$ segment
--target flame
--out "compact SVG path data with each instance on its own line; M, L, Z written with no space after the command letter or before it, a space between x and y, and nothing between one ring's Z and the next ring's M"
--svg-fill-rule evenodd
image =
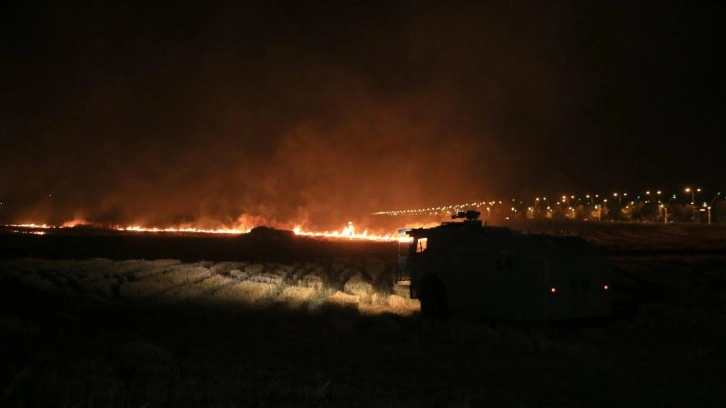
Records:
M348 222L346 226L340 231L326 232L319 232L303 231L299 226L294 228L293 231L295 235L321 238L336 239L364 240L384 242L390 242L394 241L405 242L409 242L411 238L407 237L402 238L396 235L386 234L388 235L381 235L369 234L367 230L365 230L361 233L356 232L352 222Z
M53 226L45 224L38 224L29 223L25 224L10 224L6 226L11 227L30 228L37 229L47 229L58 228L57 226Z
M72 220L64 222L61 226L61 227L66 228L70 228L83 225L91 225L91 223L81 218L77 218Z
M348 222L346 226L338 231L328 231L320 232L303 230L300 226L295 227L293 231L295 235L309 237L329 239L337 239L371 241L382 242L410 242L411 238L407 236L402 236L391 234L377 235L379 234L370 234L367 229L361 232L357 232L352 222ZM210 229L191 227L148 227L137 225L129 226L111 226L110 229L118 231L154 233L185 233L218 234L239 235L249 233L251 228L246 229L230 227L222 227ZM44 235L45 231L38 231L36 230L55 229L62 229L71 228L78 225L90 225L84 220L73 220L58 226L53 225L28 223L24 224L14 224L4 225L7 227L16 228L31 229L37 231L30 231L18 230L14 232L32 233L40 235Z
M39 224L15 224L11 225L5 225L5 227L10 227L23 228L21 229L14 229L10 231L14 233L29 234L40 235L44 235L47 233L42 229L50 229L55 227L45 224L37 225ZM39 228L42 231L38 231Z
M119 231L150 232L184 233L196 233L219 234L230 234L237 235L247 233L249 233L251 229L241 230L243 229L227 228L205 229L190 227L168 228L134 226L120 227L116 226L116 227L111 228Z

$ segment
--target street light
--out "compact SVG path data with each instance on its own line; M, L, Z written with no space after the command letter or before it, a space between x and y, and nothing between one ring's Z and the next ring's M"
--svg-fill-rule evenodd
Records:
M711 210L714 204L720 196L721 194L721 192L717 192L717 193L713 198L707 208L708 225L712 224L711 223Z
M690 203L694 210L693 222L700 222L700 216L696 210L695 205L695 194L696 192L700 192L701 190L700 188L696 188L686 187L685 190L686 193L691 193L691 201Z
M618 198L618 207L622 206L621 205L621 196L616 192L612 194L614 195L613 196Z
M673 200L677 198L676 194L673 194L666 204L662 204L662 207L664 211L664 223L667 224L668 224L668 207Z
M697 192L701 192L701 188L691 189L693 188L687 187L685 189L686 194L687 193L691 192L691 204L694 205L695 201L695 193Z
M651 197L650 198L651 192L652 191L648 190L644 192L646 196L644 202L649 204ZM640 196L637 196L638 199L640 199Z

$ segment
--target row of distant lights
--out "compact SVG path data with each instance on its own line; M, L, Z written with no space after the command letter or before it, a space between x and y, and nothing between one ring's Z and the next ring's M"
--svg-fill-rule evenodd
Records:
M456 212L471 208L480 208L485 205L487 210L489 210L494 206L498 204L503 204L503 201L481 201L483 202L478 202L463 204L444 206L421 209L382 211L372 213L372 215L402 215L429 214L433 215L446 212Z
M550 291L552 294L556 294L557 293L557 289L556 287L552 287L550 290ZM604 291L608 291L609 289L609 285L606 284L602 286L602 287Z
M478 202L427 208L402 210L380 211L372 213L372 215L390 215L394 216L401 215L438 215L446 213L462 211L467 209L484 207L488 212L496 205L502 205L504 201L484 201ZM575 195L564 195L554 203L557 204L568 204L569 209L569 200L577 199ZM663 191L659 190L652 192L649 190L644 192L647 198L654 196L661 203L660 199L663 195ZM539 203L548 201L548 197L535 197L534 206L527 207L530 212L537 208ZM600 199L600 194L591 195L586 193L584 200L590 200L596 209L599 205L594 202L595 199ZM686 187L683 191L690 194L700 193L703 189ZM612 196L621 200L626 197L628 197L628 193L622 193L614 192ZM710 207L713 203L722 194L719 191L714 197L710 205L703 201L703 207ZM602 197L602 204L605 206L609 199ZM678 194L672 194L671 199L676 199ZM513 206L510 211L517 212L517 208ZM640 200L642 196L638 195L635 200ZM631 201L629 205L634 205L636 201ZM517 199L511 199L512 202L517 203ZM549 210L552 208L548 205L545 209ZM520 199L519 204L525 204ZM646 204L651 200L645 199ZM581 202L583 198L577 198Z

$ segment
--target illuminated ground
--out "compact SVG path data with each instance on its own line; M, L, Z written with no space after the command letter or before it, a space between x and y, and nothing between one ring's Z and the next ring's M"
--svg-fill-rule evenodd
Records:
M544 406L715 406L726 397L721 385L726 382L726 255L692 252L696 255L631 253L611 256L616 266L613 289L616 318L599 324L530 326L493 325L478 319L430 322L417 315L416 303L391 293L386 275L391 273L388 255L395 244L321 242L286 238L273 232L249 240L176 240L171 237L109 241L80 237L52 240L59 250L25 240L45 237L5 238L4 244L43 256L43 260L5 254L0 262L2 382L5 406ZM628 236L633 248L657 243L652 234L613 227L609 236ZM161 254L187 254L186 261L127 259L122 251L137 255L148 246ZM679 241L710 243L708 235L691 233ZM197 260L206 248L211 258L223 258L237 246L236 259ZM60 259L64 248L76 255L77 261ZM117 261L96 257L115 253Z
M115 261L98 258L86 260L48 260L28 259L0 261L3 282L11 282L45 295L55 295L93 300L106 304L123 305L132 304L147 307L188 306L193 308L209 306L224 309L255 309L274 305L283 308L312 310L335 305L354 308L363 313L387 313L410 316L420 308L418 302L395 294L390 280L392 264L379 259L335 259L328 263L309 262L290 264L243 262L207 262L183 263L178 260L135 260Z

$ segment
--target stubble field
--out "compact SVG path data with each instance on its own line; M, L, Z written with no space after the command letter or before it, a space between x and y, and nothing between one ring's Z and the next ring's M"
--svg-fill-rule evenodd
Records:
M235 258L217 251L204 260L169 237L176 250L157 250L164 254L181 254L175 259L137 258L133 239L118 251L118 240L106 246L97 237L93 248L77 249L103 257L80 256L68 249L68 260L41 241L22 241L4 236L4 243L26 251L5 252L0 262L0 330L4 406L433 406L720 406L726 396L722 386L726 378L726 256L718 252L718 232L684 232L676 242L691 253L613 252L613 319L582 324L519 325L494 323L478 318L455 318L447 322L429 321L418 315L418 303L394 292L391 282L395 244L315 242L271 234L254 237L254 242L227 241L216 246L244 248ZM632 242L632 247L675 249L652 237L664 235L651 230L600 230L589 233L622 245ZM81 237L54 239L63 242Z

